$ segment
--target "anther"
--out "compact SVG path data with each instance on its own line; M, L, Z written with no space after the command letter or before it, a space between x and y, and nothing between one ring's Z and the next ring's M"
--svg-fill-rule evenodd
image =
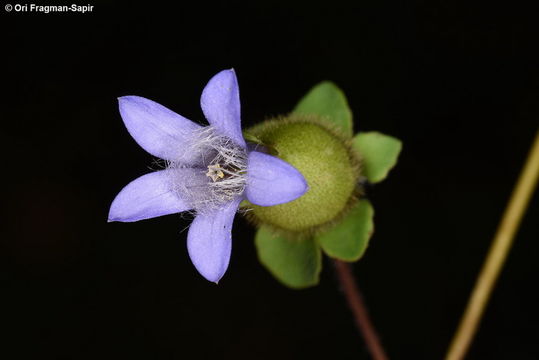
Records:
M211 165L208 165L208 171L205 175L211 178L213 182L215 182L219 179L225 178L224 177L225 175L221 169L220 164L215 164Z

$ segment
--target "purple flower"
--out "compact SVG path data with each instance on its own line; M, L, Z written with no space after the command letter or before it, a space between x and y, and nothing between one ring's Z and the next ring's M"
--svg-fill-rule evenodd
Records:
M305 179L294 167L282 160L264 153L248 149L241 130L239 90L234 70L224 70L213 77L205 87L201 97L201 108L210 125L203 127L150 100L136 96L126 96L119 98L119 107L122 118L130 134L141 147L149 153L166 161L166 169L144 175L136 179L123 188L111 204L108 221L131 222L186 211L195 211L196 216L189 229L187 240L188 253L196 269L207 279L217 283L228 268L231 250L231 231L233 219L241 201L247 199L255 205L270 206L289 202L303 195L308 189Z

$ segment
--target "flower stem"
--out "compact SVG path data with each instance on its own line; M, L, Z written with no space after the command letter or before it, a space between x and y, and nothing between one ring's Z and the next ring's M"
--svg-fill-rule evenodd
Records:
M446 360L458 360L463 359L471 343L496 281L503 266L517 230L539 179L539 133L538 131L522 172L512 194L494 238L488 254L471 295L465 312L446 356Z
M356 324L362 335L369 351L375 360L387 360L388 358L381 344L375 329L370 319L361 294L357 285L350 264L338 260L334 260L337 275L348 304L354 316Z

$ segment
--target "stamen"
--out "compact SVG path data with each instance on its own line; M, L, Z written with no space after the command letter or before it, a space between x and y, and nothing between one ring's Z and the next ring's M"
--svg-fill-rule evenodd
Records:
M225 175L221 169L220 164L217 164L213 165L208 165L208 171L205 175L211 178L213 182L215 182L219 179L225 178L224 177Z

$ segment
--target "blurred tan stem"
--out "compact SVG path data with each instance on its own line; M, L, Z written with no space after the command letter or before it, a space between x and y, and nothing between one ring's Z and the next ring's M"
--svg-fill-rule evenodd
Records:
M459 360L464 358L471 343L496 281L503 266L517 230L536 186L539 176L539 132L537 132L535 139L521 174L512 194L487 256L472 293L456 333L446 356L446 360Z

